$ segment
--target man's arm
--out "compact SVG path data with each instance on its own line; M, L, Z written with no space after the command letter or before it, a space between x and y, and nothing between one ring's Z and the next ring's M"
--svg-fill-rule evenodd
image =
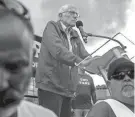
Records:
M94 91L92 94L92 98L94 105L96 102L96 93Z
M96 102L96 93L94 83L92 77L91 80L92 78L91 83L91 90L92 88L91 93L92 93L91 96L92 94L92 98L94 105Z
M42 42L43 40L42 44L43 42L47 48L52 56L56 59L70 66L74 66L76 62L77 63L78 63L82 61L82 59L71 52L64 46L62 40L59 36L56 28L54 23L52 22L48 22L48 23L43 34L43 38Z
M107 103L103 102L99 102L98 104L94 105L94 106L90 112L88 113L86 117L109 117L110 113L109 115L109 109L110 107Z
M79 45L80 53L80 57L83 59L89 56L90 56L90 55L85 48L80 38L78 39L79 41Z

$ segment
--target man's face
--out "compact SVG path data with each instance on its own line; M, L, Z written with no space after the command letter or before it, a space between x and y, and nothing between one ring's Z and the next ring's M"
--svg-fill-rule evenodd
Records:
M32 55L31 51L32 39L33 38L31 33L26 29L27 30L23 30L23 32L19 32L20 30L14 32L14 30L10 32L9 31L11 30L7 30L7 32L1 33L0 34L0 115L5 112L10 108L14 106L14 105L18 105L19 103L23 98L23 96L28 86L31 74L31 61ZM18 26L21 30L22 23L21 25L17 24L20 26ZM3 30L7 29L5 28L7 27L3 27Z
M114 97L119 97L127 99L129 99L133 100L134 98L134 71L135 70L126 68L124 69L119 70L116 74L114 74L112 79L111 80L111 87L112 95L116 96Z
M76 24L77 19L79 16L79 15L76 9L73 9L62 13L61 16L61 20L68 26L74 27Z

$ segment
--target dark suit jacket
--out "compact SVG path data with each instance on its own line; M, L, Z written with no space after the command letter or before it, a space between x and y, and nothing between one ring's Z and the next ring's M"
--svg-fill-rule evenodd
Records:
M69 49L68 40L66 34L63 29L61 25L60 21L56 22L52 21L49 21L46 26L43 34L43 37L41 45L41 49L39 57L39 61L36 73L36 84L37 88L38 88L49 91L66 96L72 96L72 95L76 88L77 72L77 68L75 67L75 63L77 63L89 55L87 51L85 49L80 39L75 30L72 30L71 36L71 40L72 48L73 52L70 52ZM68 67L71 66L71 69Z

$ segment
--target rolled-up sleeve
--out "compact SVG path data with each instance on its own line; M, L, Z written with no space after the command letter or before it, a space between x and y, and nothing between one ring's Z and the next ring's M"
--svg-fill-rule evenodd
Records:
M82 59L71 52L64 46L61 38L60 38L56 28L54 24L51 21L49 22L48 23L43 34L43 38L42 43L44 43L44 44L47 48L50 53L55 59L60 61L70 66L74 66L76 64L74 63L79 63Z

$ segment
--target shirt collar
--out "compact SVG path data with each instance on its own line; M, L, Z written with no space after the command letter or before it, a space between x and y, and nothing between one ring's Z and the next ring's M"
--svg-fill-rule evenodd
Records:
M62 23L62 22L60 22L62 27L65 32L67 27Z
M65 32L66 33L70 33L72 28L70 28L70 29L65 26L62 22L60 22L62 27Z

